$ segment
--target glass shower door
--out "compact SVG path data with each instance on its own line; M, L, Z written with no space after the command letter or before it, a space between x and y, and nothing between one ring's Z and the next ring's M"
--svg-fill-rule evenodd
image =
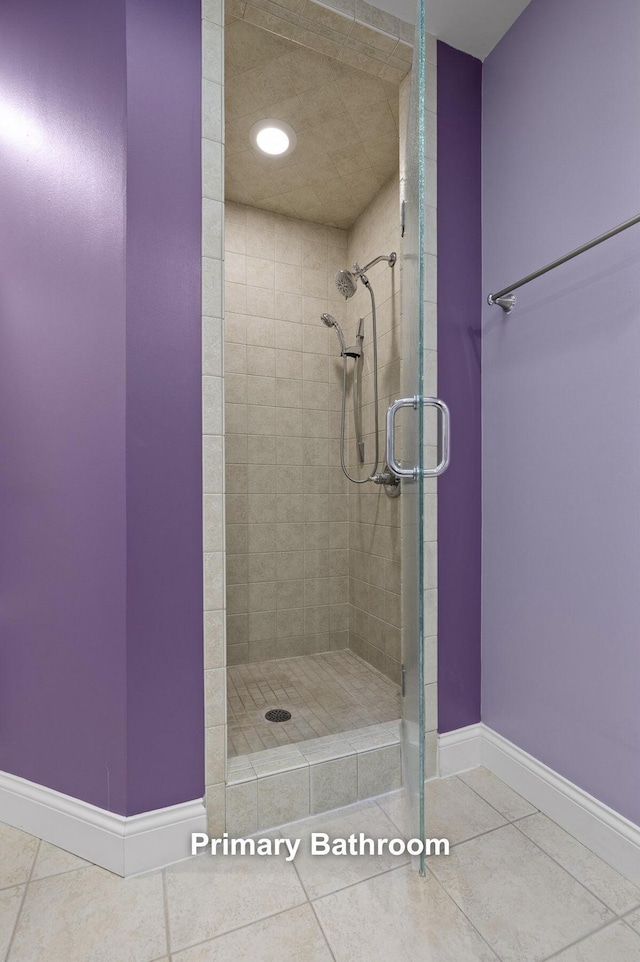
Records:
M395 418L399 416L397 448L402 476L403 668L403 722L402 726L404 778L411 808L411 837L426 838L425 809L425 714L424 595L424 546L425 536L424 495L426 478L442 473L448 462L448 411L442 401L424 396L424 348L425 300L434 301L434 293L425 288L425 192L426 184L425 141L425 119L427 74L425 16L426 0L419 0L410 99L408 103L405 156L401 171L403 198L402 298L403 308L402 399L389 410L389 426L393 441ZM438 468L426 468L424 459L425 443L439 446ZM420 873L424 875L424 854L417 858ZM409 409L397 416L401 406Z

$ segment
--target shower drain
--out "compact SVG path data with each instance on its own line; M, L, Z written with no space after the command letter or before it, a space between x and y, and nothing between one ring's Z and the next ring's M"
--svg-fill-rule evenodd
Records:
M265 719L271 722L284 722L290 720L292 716L289 711L282 709L271 709L265 715Z

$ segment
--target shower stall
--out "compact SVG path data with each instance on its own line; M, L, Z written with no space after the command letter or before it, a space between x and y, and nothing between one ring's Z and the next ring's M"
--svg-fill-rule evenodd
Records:
M423 5L414 44L399 20L385 42L394 52L394 69L360 59L357 67L230 14L225 28L226 96L224 395L227 716L226 823L228 830L244 833L406 785L410 790L414 835L424 834L424 779L434 774L437 627L431 602L436 538L434 511L424 507L435 499L435 478L448 464L448 410L436 397L433 337L435 290L427 281L427 252L431 247L423 202L430 159L426 156L427 56ZM350 129L335 120L338 111L352 120Z

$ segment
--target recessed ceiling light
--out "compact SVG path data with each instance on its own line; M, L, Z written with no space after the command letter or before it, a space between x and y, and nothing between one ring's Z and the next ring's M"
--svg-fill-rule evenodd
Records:
M288 135L282 130L276 127L267 127L259 131L256 138L258 146L263 152L274 155L280 155L286 152L289 146L290 141Z
M291 152L296 146L297 138L294 130L287 124L278 120L266 119L253 125L250 132L250 136L253 146L263 153L275 157L282 157Z

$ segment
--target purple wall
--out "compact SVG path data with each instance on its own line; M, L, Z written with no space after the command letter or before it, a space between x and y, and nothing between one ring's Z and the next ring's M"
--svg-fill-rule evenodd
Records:
M445 732L480 721L481 441L481 345L480 336L482 295L481 258L481 105L482 64L478 60L439 41L438 56L438 392L451 408L453 459L438 488L438 586L438 655L439 731Z
M119 813L130 814L202 794L201 556L198 538L187 540L184 529L200 531L199 352L199 198L199 5L193 0L176 3L170 21L159 3L154 35L143 37L144 4L112 0L88 5L77 0L6 0L0 7L0 526L0 768Z
M88 5L75 0L54 4L44 0L7 0L0 6L0 197L0 532L0 769L121 812L125 805L125 622L126 535L125 526L125 85L124 2Z
M201 17L199 0L127 0L127 621L128 813L132 814L203 795L204 738L202 612L201 303L201 194L200 155Z
M640 323L640 230L635 228L518 291L518 308L507 319L498 308L485 308L483 334L483 721L625 816L640 822ZM534 0L484 64L483 131L484 294L511 281L640 211L640 8L635 0Z

